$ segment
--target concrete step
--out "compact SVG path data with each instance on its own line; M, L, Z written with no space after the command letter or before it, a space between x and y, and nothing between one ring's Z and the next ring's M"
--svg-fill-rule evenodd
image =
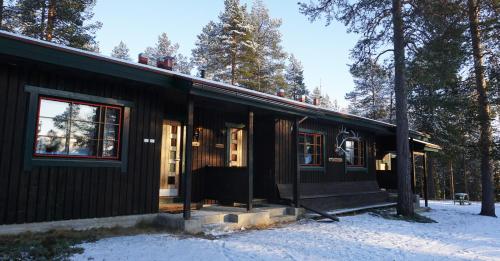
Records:
M280 216L285 215L287 215L287 207L281 207L279 208L272 208L268 210L269 212L270 217Z
M222 223L218 224L207 224L202 226L202 230L204 234L210 234L208 235L218 236L226 234L231 232L238 228L232 223Z
M297 217L294 215L282 215L280 216L275 216L271 217L272 223L284 223L293 222L297 220Z
M197 215L192 218L199 220L203 224L217 224L224 223L225 218L226 214L212 213L206 213L198 215Z
M261 225L266 225L270 224L271 220L270 219L270 213L267 211L261 211L263 212L259 212L237 213L232 213L225 215L224 220L225 223L234 223L239 225L237 226L243 226L245 227Z

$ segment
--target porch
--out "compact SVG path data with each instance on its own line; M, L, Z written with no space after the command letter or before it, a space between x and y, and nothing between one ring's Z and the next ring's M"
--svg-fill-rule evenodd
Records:
M211 231L221 232L233 230L244 229L255 227L263 227L275 225L280 223L284 223L296 221L304 214L304 210L283 205L269 204L259 204L254 206L250 211L243 207L236 207L217 205L206 205L197 210L191 210L191 216L189 220L185 220L182 213L159 213L156 222L161 225L177 231L181 231L192 234L196 234L204 232L208 233Z

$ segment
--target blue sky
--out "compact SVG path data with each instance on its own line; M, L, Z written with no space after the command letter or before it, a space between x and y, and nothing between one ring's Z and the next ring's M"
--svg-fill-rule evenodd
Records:
M190 55L197 36L205 25L211 20L216 20L223 7L223 0L212 1L193 0L171 1L151 0L147 1L115 0L99 0L94 9L95 19L103 23L103 28L96 33L103 54L109 55L113 47L123 40L128 46L133 59L148 46L154 46L159 33L166 32L171 40L180 44L180 52L186 55ZM324 21L309 22L306 17L298 13L297 0L263 0L273 17L282 19L283 23L281 29L284 49L288 53L292 53L303 63L306 83L310 90L321 84L323 91L328 93L331 98L335 98L343 108L346 104L344 97L345 93L353 89L352 77L348 71L349 57L349 51L355 44L357 36L353 34L347 34L344 25L335 22L326 28ZM252 1L241 0L250 6Z

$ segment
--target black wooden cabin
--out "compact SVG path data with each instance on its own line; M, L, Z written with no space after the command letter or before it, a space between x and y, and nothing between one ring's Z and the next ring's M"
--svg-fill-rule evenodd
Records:
M180 204L186 218L190 217L191 209L205 203L233 204L239 203L251 209L255 199L287 204L301 202L318 208L329 209L387 201L387 191L395 188L395 168L390 166L395 154L395 125L327 110L308 104L137 63L123 61L0 31L0 202L0 224L7 224L153 213L165 210L161 206ZM412 149L419 153L440 148L425 141L430 137L412 130ZM338 147L340 130L355 134Z

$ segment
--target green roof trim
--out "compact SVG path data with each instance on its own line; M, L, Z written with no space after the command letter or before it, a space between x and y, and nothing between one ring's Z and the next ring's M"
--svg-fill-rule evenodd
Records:
M16 39L4 37L0 37L0 54L24 58L41 62L48 63L81 70L137 81L160 86L171 87L175 86L175 82L173 78L168 76L149 71L139 68L135 68L117 63L112 63L87 55L48 47L28 42L20 41Z

